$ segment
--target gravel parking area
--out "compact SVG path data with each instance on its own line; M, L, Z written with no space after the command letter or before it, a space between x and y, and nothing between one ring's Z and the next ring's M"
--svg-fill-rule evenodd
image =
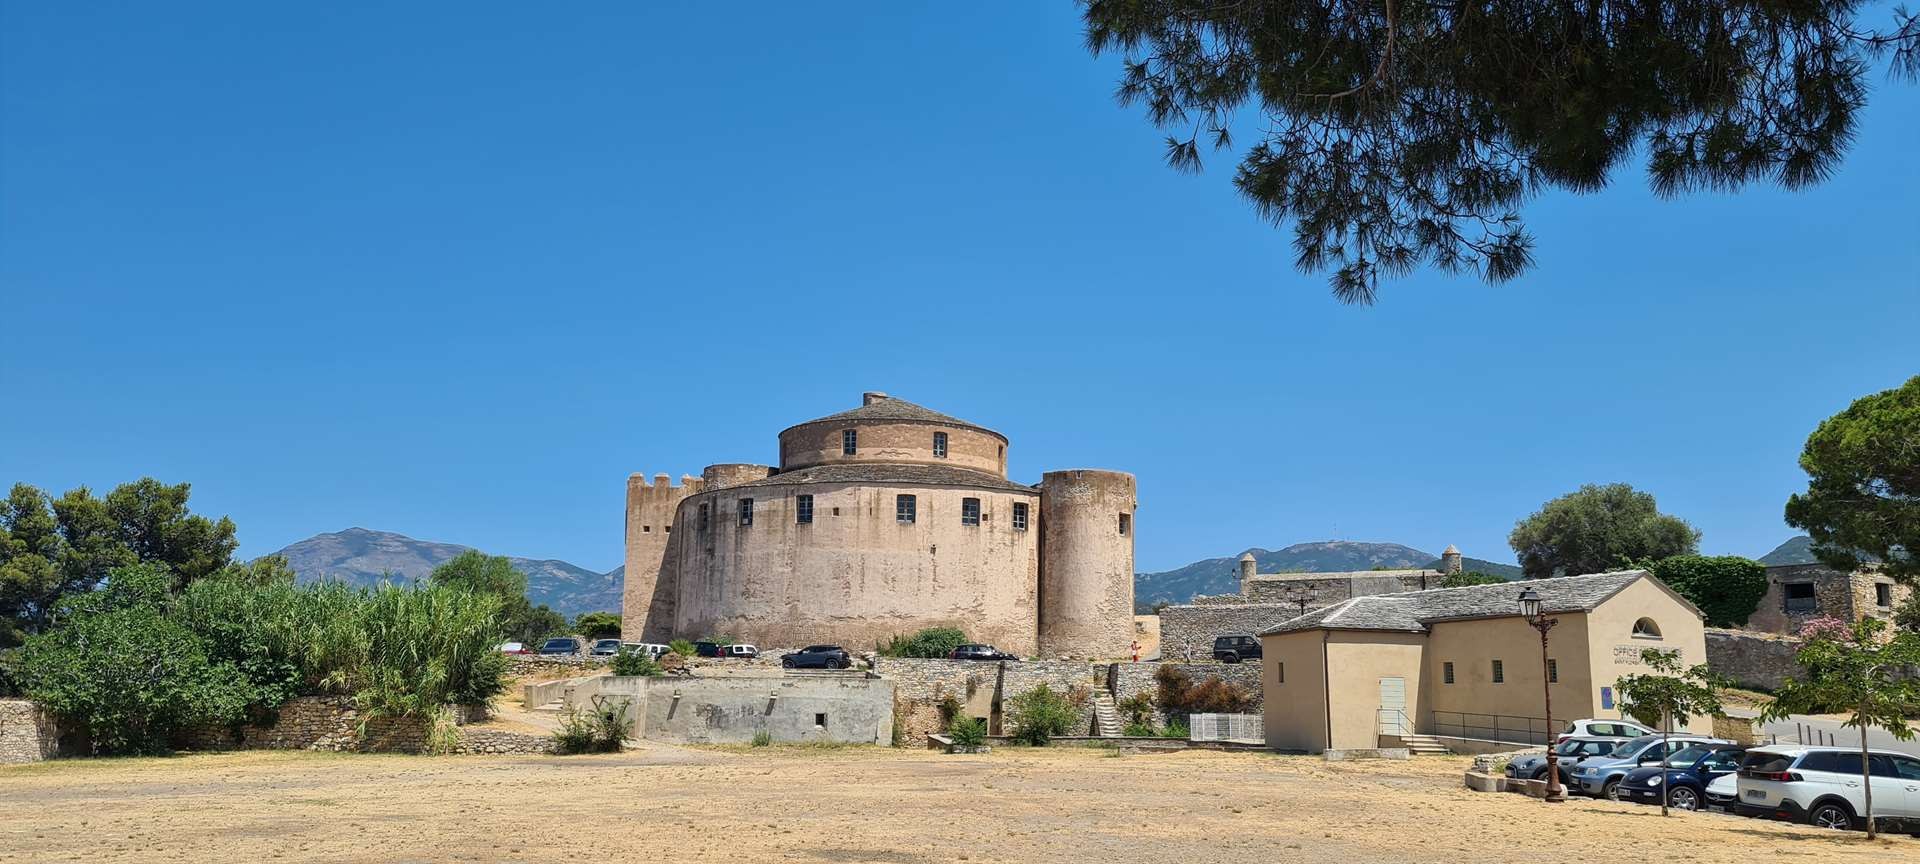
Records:
M0 769L0 862L55 861L458 861L607 862L615 861L1002 862L1580 861L1752 862L1761 855L1822 862L1920 860L1920 841L1899 837L1869 845L1861 835L1818 831L1717 814L1681 814L1663 820L1654 808L1580 799L1558 807L1512 795L1467 792L1460 784L1465 759L1338 763L1257 753L1189 752L1125 755L1096 750L1002 750L986 756L947 756L918 750L783 748L701 749L652 747L624 754L580 757L448 758L260 752L156 759L69 760Z

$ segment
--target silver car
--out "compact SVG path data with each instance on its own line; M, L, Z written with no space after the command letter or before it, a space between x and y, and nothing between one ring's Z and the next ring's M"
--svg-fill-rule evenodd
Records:
M1573 784L1572 771L1575 766L1591 758L1608 756L1622 744L1632 739L1619 737L1587 736L1566 738L1560 741L1555 747L1562 785L1569 786ZM1510 778L1525 780L1538 780L1545 779L1547 767L1545 754L1535 754L1517 758L1509 762L1505 774Z
M1572 773L1574 781L1569 790L1587 795L1611 798L1619 782L1630 772L1638 767L1661 764L1668 754L1667 744L1658 736L1643 736L1622 744L1611 753L1582 762ZM1700 743L1733 744L1728 740L1696 735L1673 735L1668 738L1675 751L1691 744Z

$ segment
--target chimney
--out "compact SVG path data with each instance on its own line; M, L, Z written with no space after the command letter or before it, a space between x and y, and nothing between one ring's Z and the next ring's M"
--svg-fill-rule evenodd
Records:
M863 406L872 404L878 401L884 400L889 398L888 394L878 391L867 391L863 393Z

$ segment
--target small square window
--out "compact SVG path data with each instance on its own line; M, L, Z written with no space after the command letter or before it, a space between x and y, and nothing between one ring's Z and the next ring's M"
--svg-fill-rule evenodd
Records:
M795 499L795 518L797 524L809 524L813 522L813 495L798 495Z
M937 458L946 458L948 454L948 434L944 432L935 432L933 435L933 455Z
M1126 513L1121 513L1118 517L1118 533L1122 536L1126 536L1130 534L1131 526L1131 515Z
M1012 528L1016 530L1027 530L1029 526L1028 503L1013 503Z
M1502 661L1497 659L1492 661L1492 682L1497 684L1504 683L1504 670Z
M915 522L917 517L917 500L915 495L898 495L896 499L896 521L905 524L911 524Z
M672 533L672 526L673 525L669 524L664 527L665 533Z
M814 723L816 727L824 729L827 724L827 713L815 713L814 718Z
M840 508L838 507L832 507L831 510L831 515L836 516L836 517L841 515Z
M651 525L643 525L642 529L643 533L651 533Z
M739 524L743 526L751 526L753 523L753 517L754 499L750 498L743 498L739 500Z
M961 510L961 521L962 525L978 526L981 520L980 503L979 498L963 498Z
M1451 685L1455 683L1455 671L1453 662L1443 662L1443 683Z
M1557 663L1556 659L1548 658L1547 663L1548 683L1558 683Z
M857 430L849 429L843 431L843 455L855 455L857 452Z

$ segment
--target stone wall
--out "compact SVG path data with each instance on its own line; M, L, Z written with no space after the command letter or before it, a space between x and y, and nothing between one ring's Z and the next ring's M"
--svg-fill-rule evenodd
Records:
M832 742L858 744L891 743L894 699L891 681L861 677L740 677L722 678L645 678L643 700L635 703L630 714L636 718L634 736L673 743L746 744L763 732L775 743Z
M1217 603L1168 606L1160 611L1161 640L1161 659L1171 662L1211 659L1214 638L1221 635L1241 634L1257 636L1261 631L1301 614L1299 605L1294 603Z
M1801 644L1799 640L1779 635L1738 630L1707 628L1705 632L1707 661L1712 671L1741 687L1770 691L1779 687L1786 678L1804 676L1804 670L1793 657Z
M1114 698L1118 701L1143 693L1157 696L1158 686L1155 676L1161 667L1177 668L1187 673L1196 684L1210 677L1216 677L1245 689L1256 701L1244 713L1261 713L1264 707L1261 665L1257 662L1234 664L1210 663L1142 663L1112 663L1109 673Z
M899 730L899 740L911 747L924 743L926 736L945 728L939 705L949 695L960 704L960 715L988 720L991 733L1000 735L1005 725L1003 714L1005 700L1043 684L1074 699L1080 714L1075 726L1076 732L1091 729L1094 711L1092 698L1107 667L1076 661L983 662L879 657L874 659L874 672L894 684L894 718Z
M265 726L246 725L236 729L221 727L198 727L182 731L174 743L182 750L299 750L329 752L425 753L431 749L430 724L423 718L381 717L369 721L364 731L360 728L361 713L351 696L316 696L294 698L282 706L273 723ZM462 725L454 729L455 737L443 752L455 754L551 753L551 739L546 736L473 728ZM485 720L485 709L451 707L449 720L457 725Z
M58 754L58 728L51 716L37 706L26 700L7 699L0 701L0 764L15 764L41 761Z

